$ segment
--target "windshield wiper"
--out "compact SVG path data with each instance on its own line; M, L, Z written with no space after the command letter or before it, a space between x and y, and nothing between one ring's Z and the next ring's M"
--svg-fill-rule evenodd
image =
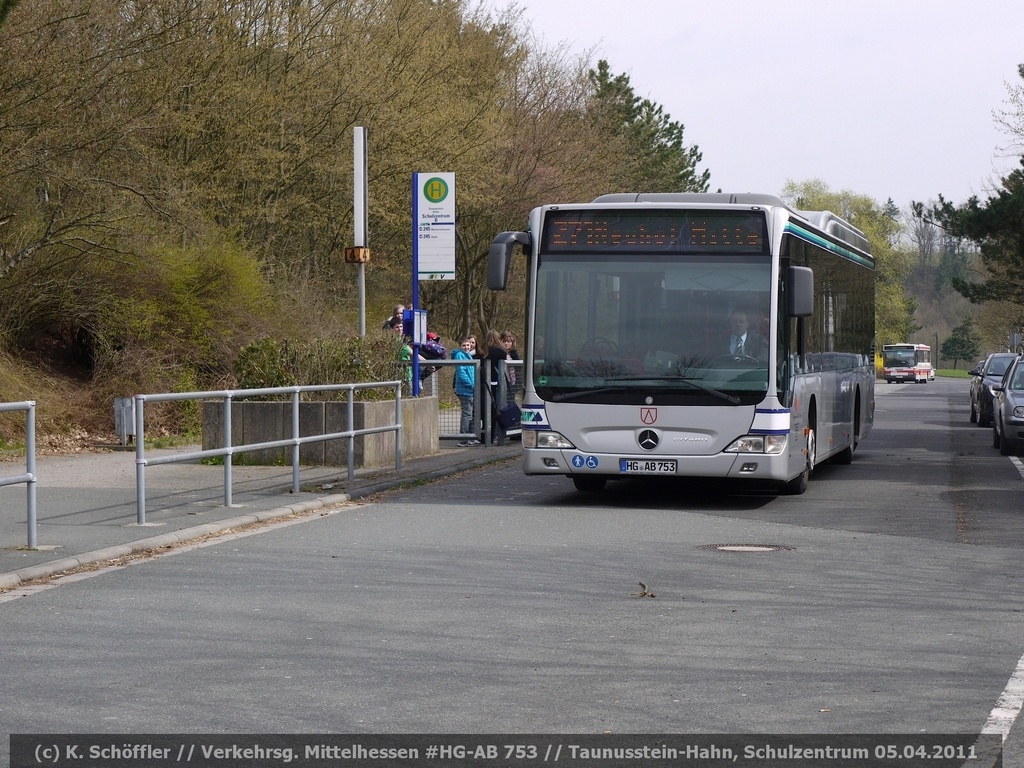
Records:
M698 382L694 377L676 376L666 377L638 375L634 376L609 378L605 382L614 382L619 381L626 382L645 381L669 383L681 381L701 391L719 398L733 405L738 405L742 402L739 397L716 389ZM609 392L635 392L639 388L633 387L605 387L595 389L581 390L556 396L550 399L554 402L559 402L593 394L601 394Z
M550 398L550 402L561 402L591 395L608 393L610 392L621 393L633 391L636 388L606 387L601 387L592 389L582 389L554 396Z

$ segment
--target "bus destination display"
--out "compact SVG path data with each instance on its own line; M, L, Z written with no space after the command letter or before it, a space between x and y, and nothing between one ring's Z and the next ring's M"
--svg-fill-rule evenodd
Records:
M760 211L701 211L685 210L675 211L662 209L626 211L608 210L585 210L549 211L545 219L542 251L549 252L590 252L597 251L703 253L713 252L748 253L768 253L768 241L765 214Z

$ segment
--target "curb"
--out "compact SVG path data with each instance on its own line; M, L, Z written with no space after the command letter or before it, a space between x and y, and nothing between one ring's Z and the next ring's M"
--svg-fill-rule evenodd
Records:
M115 545L25 568L0 574L0 590L13 589L27 582L51 577L63 572L156 549L177 545L231 529L312 511L365 498L416 481L440 479L460 472L516 458L520 452L517 445L515 452L507 450L501 454L463 461L438 469L396 476L343 493L321 497L308 501L238 516L213 523L207 523L134 541L126 544Z

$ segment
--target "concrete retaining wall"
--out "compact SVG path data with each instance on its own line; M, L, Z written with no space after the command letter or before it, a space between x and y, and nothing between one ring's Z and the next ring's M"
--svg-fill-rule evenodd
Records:
M231 401L232 446L292 438L292 402ZM402 460L437 454L439 450L438 397L402 398ZM299 407L299 432L301 437L347 431L347 402L300 402ZM361 468L395 465L395 432L388 431L354 437L354 467ZM338 439L300 445L300 463L306 465L347 466L348 439ZM354 430L393 425L395 421L395 401L353 403ZM202 448L206 450L224 447L223 402L208 401L203 403ZM233 463L255 465L291 465L293 447L247 451L233 456Z

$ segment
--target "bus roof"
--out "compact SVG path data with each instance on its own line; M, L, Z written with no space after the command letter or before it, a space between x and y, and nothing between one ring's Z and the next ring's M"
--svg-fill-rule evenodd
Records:
M776 196L766 194L750 193L737 194L729 193L615 193L598 196L593 202L598 203L646 202L665 203L708 203L762 205L788 207L781 199Z

